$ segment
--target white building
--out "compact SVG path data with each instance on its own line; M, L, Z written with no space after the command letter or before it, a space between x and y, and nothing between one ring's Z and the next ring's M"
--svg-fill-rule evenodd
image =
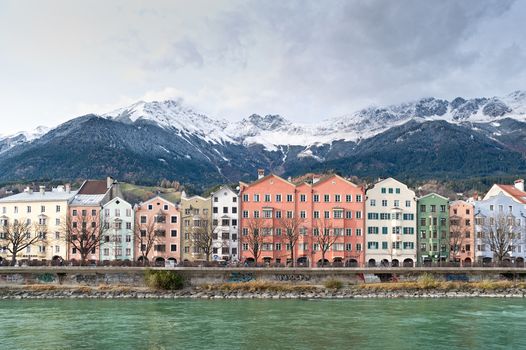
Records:
M415 192L411 190L404 184L392 178L388 178L377 183L367 191L366 208L366 254L365 263L369 266L381 265L388 266L413 266L417 260L417 237L416 230L417 210Z
M211 194L212 206L212 212L213 226L215 227L212 256L213 260L218 260L239 261L239 256L238 254L239 250L238 201L238 195L227 186L221 186L218 190Z
M22 193L0 199L0 259L10 259L11 255L7 251L8 242L1 233L2 228L16 221L21 222L26 222L30 230L29 234L42 237L32 245L28 246L23 252L19 252L17 256L17 260L52 260L59 261L68 259L68 254L66 242L64 234L64 230L69 201L76 195L76 191L71 191L69 185L54 188L50 191L46 191L45 186L40 186L38 192L28 188Z
M506 252L504 259L512 263L523 264L526 256L526 214L525 205L502 191L497 194L484 200L475 202L475 254L476 260L480 263L491 263L496 262L495 252L498 248L499 244L492 244L492 240L490 235L490 231L503 230L504 233L499 240L501 248L509 245L509 251ZM502 219L502 223L498 222ZM513 231L514 235L510 235Z
M134 260L134 212L130 203L127 202L119 197L115 198L103 205L103 214L102 219L104 223L103 228L103 240L100 249L100 261L117 260Z

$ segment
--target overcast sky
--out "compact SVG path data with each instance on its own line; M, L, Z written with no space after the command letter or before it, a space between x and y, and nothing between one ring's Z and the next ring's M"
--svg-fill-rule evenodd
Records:
M447 98L503 95L518 89L525 89L526 75L526 1L497 0L415 1L390 0L378 1L290 1L284 0L266 1L90 1L0 0L0 135L33 128L38 125L54 126L76 116L92 112L101 113L141 100L182 98L189 107L214 117L237 120L252 114L280 114L294 121L311 122L352 112L372 104L378 105L402 102L428 96Z

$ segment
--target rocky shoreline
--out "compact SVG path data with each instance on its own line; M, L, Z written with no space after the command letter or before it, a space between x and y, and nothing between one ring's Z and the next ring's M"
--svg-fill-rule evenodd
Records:
M214 290L210 291L195 289L185 289L177 291L131 290L114 290L108 291L95 289L91 290L82 289L35 290L20 288L1 288L0 293L0 299L6 300L17 299L308 299L367 299L384 298L388 299L397 298L416 299L423 298L525 298L526 290L514 288L490 291L486 290L450 290L446 291L438 290L409 290L383 291L346 289L336 290L324 290L304 292L287 292L265 291L254 292L242 291L227 292Z

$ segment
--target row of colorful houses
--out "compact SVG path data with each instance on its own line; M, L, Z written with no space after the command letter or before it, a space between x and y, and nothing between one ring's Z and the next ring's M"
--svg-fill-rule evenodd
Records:
M0 259L12 260L15 250L17 260L146 261L164 264L207 260L304 266L316 266L328 264L343 266L419 266L454 262L461 264L504 262L524 264L526 241L526 194L523 180L517 180L514 185L494 185L483 198L452 201L434 192L418 198L412 189L393 178L381 180L367 189L335 174L298 183L259 171L257 180L251 183L241 183L235 190L223 185L208 197L182 195L178 204L158 196L134 205L124 200L119 184L111 178L104 180L86 180L76 192L66 185L47 190L42 185L37 192L28 187L24 192L0 199ZM15 241L17 231L21 237Z

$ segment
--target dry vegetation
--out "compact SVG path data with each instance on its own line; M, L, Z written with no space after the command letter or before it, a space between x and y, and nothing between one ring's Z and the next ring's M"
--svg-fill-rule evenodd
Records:
M208 291L237 292L286 292L284 293L293 292L312 292L318 289L316 286L273 282L265 281L252 281L248 282L236 282L216 284L210 284L202 285L201 288Z

